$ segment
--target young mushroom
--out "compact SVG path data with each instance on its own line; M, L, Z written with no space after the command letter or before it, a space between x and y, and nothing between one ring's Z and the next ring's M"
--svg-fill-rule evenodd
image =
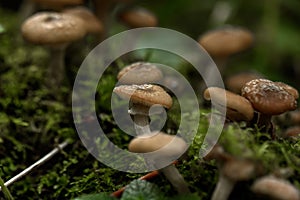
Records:
M296 187L286 180L284 179L268 175L260 178L255 181L252 186L251 189L254 193L260 195L271 198L271 199L284 200L300 200L300 195L299 191Z
M153 162L153 166L160 168L161 163L165 163L170 164L158 170L163 173L177 191L181 194L186 193L190 193L188 186L183 177L177 169L171 162L175 160L183 154L186 150L188 146L185 141L181 138L177 136L171 135L166 134L162 132L158 132L160 133L155 133L149 136L139 136L135 138L130 142L129 147L129 151L137 153L147 153L152 152L159 151L152 156L145 159L147 163Z
M139 84L154 83L160 81L163 77L163 75L160 69L155 65L151 63L145 62L136 62L129 65L124 68L118 73L117 78L121 84Z
M257 167L255 163L256 162L251 161L251 160L234 158L233 156L229 157L226 161L222 160L224 162L221 167L220 172L219 179L216 186L211 199L214 200L227 200L232 191L235 185L238 181L244 181L248 180L252 178L256 175L257 171Z
M71 15L63 14L55 12L39 12L28 18L22 25L21 29L24 39L32 43L44 45L49 47L50 53L50 61L48 69L49 71L50 77L49 77L52 87L58 87L61 83L65 76L65 65L64 60L65 50L69 43L84 37L86 33L84 22L79 18Z
M158 22L156 17L153 13L148 10L144 8L139 7L135 7L135 8L126 9L122 11L119 15L119 20L126 25L131 28L148 27L153 27L157 26Z
M215 87L208 87L204 92L204 99L208 100L215 99L217 105L216 109L224 107L226 107L226 117L231 120L234 121L247 121L247 122L251 121L254 115L254 111L250 102L245 98L241 96L221 88ZM225 100L223 95L221 95L225 93L226 97L226 102L223 100Z
M203 47L212 57L216 63L221 73L222 74L226 62L229 56L238 53L247 49L253 44L254 37L250 31L243 28L227 26L229 27L226 27L210 31L204 34L200 37L198 41Z
M298 98L298 94L297 90L283 83L279 82L275 82L265 79L255 79L248 82L243 86L242 91L242 95L250 101L254 109L260 113L259 119L257 124L258 128L261 128L267 132L271 132L273 138L275 137L273 133L271 119L272 116L281 114L285 112L295 110L297 107L297 103L296 99Z
M147 135L151 134L149 123L149 110L154 106L161 106L168 109L172 106L172 99L169 94L165 92L163 88L157 85L147 84L141 85L121 85L114 88L113 92L119 96L125 99L130 99L130 105L129 114L133 116L133 119L136 132L137 135L143 135L147 134Z

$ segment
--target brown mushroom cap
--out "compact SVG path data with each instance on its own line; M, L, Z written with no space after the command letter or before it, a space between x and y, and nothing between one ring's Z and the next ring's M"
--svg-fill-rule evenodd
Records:
M290 94L285 88L275 82L265 79L255 79L247 83L246 83L242 89L242 95L246 98L251 102L253 107L259 112L268 115L278 115L287 111L295 110L297 107L297 102L294 95Z
M79 39L83 37L86 33L84 27L84 22L79 18L71 15L63 14L55 12L40 12L33 15L26 20L22 25L21 29L23 37L28 41L37 44L53 45L58 44L68 43Z
M267 196L275 199L282 200L298 200L300 199L300 195L298 190L292 184L285 180L271 176L266 176L256 180L253 184L251 188L251 190L255 193Z
M148 106L153 106L151 105L158 104L163 106L166 108L170 108L172 105L172 100L171 96L167 93L166 93L162 87L156 85L148 84L144 84L142 85L123 85L115 87L113 91L114 92L121 97L125 99L129 99L134 103L140 104Z
M76 16L80 18L84 21L87 28L87 32L92 33L99 33L103 31L103 25L101 21L87 8L83 6L77 6L79 7L70 8L63 10L63 13L70 14Z
M242 159L233 158L224 163L224 165L222 168L222 173L231 180L238 181L243 181L248 180L256 175L256 167L253 161Z
M148 10L147 10L143 8L137 7L135 8L126 10L122 12L119 16L120 20L124 23L130 27L134 28L145 27L152 27L157 26L158 22L156 17L153 13Z
M233 27L226 27L226 28L210 31L206 33L200 37L199 42L203 47L211 56L216 57L226 57L233 54L240 52L248 48L252 45L254 39L252 33L249 31L243 28Z
M208 87L204 92L204 98L207 100L215 99L217 104L221 106L226 107L227 112L226 114L228 118L234 121L241 121L246 120L244 121L249 121L253 118L254 114L254 111L252 106L250 102L245 98L241 96L221 88L215 87ZM225 91L226 99L226 105L223 104L225 104L224 100L224 96L223 95Z
M156 151L162 149L160 148L164 148L162 157L177 157L184 153L187 149L187 145L185 141L181 138L177 136L173 135L169 135L162 132L158 132L160 133L154 133L153 135L149 136L140 136L135 138L130 142L128 147L130 152L141 153L147 153Z
M119 72L117 77L120 82L124 84L139 84L152 83L161 80L163 77L161 70L157 68L155 64L144 62L137 62L127 66L124 68Z
M227 89L237 94L240 94L241 92L242 87L248 82L255 79L262 78L264 77L260 74L252 72L242 72L237 74L236 74L229 77L225 80L225 84Z

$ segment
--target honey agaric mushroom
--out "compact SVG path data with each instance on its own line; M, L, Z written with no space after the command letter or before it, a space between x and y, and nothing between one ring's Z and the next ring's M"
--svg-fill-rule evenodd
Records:
M119 14L119 20L131 28L148 27L154 27L158 24L156 16L151 12L148 10L144 8L138 7L134 7L136 8L127 9L123 11Z
M117 78L121 84L139 84L154 83L161 80L163 77L163 75L160 69L155 65L151 63L145 62L136 62L134 63L129 65L124 68L118 73Z
M226 87L228 90L237 94L241 94L241 90L244 85L248 82L255 79L262 78L264 77L260 74L255 72L242 72L237 74L236 74L229 77L225 80L225 83Z
M216 186L211 199L214 200L227 200L234 187L237 181L244 181L248 180L252 178L256 175L256 171L257 167L255 163L253 161L245 159L240 159L232 157L231 157L222 164L220 171L219 179Z
M39 12L28 18L22 25L21 29L24 39L32 43L37 44L48 46L50 50L50 56L49 71L51 79L50 78L51 85L57 87L62 81L65 75L65 67L64 58L65 50L68 44L85 36L86 32L84 26L84 22L80 18L70 15L54 12Z
M185 141L181 138L177 136L165 134L165 133L160 132L149 136L139 136L135 138L130 142L129 147L129 151L137 153L145 153L154 152L158 150L163 151L151 157L151 160L145 160L149 162L153 161L154 166L158 166L163 160L163 162L167 161L171 161L169 165L158 170L162 172L174 187L180 194L186 193L190 193L188 186L183 177L177 169L171 162L175 160L183 154L186 150L188 146Z
M201 36L198 41L200 45L202 45L205 50L211 55L213 59L216 63L221 73L221 75L226 61L228 57L234 54L238 53L247 49L253 44L254 37L250 31L243 28L238 27L234 27L228 26L230 27L226 27L210 31L206 33Z
M211 96L216 101L217 105L217 110L219 106L220 107L226 107L226 117L231 120L234 121L251 121L254 115L254 111L250 102L245 98L241 96L221 88L215 87L208 87L204 92L204 99L209 100L211 100ZM225 100L223 95L221 95L225 93L226 97L226 102L223 100Z
M273 133L271 129L272 128L271 119L272 115L278 115L288 111L296 110L297 106L297 102L296 100L298 97L296 90L289 86L283 83L274 82L266 79L255 79L248 82L243 86L242 91L242 95L250 101L254 109L260 113L259 119L257 124L259 128L264 128L267 132L271 131L273 137L274 137Z
M284 200L298 200L300 199L300 195L299 191L296 187L286 180L281 178L277 178L273 176L268 175L260 178L255 181L252 186L251 189L255 194L262 195L273 199Z
M287 139L298 140L300 136L300 126L298 125L299 126L294 126L290 127L287 129L285 131L282 136Z
M159 105L165 108L169 109L172 105L172 99L169 94L165 92L163 88L157 85L147 84L141 85L121 85L114 88L113 92L119 96L125 99L129 99L131 106L128 112L133 116L134 125L136 130L136 135L152 134L149 127L149 111L151 107Z

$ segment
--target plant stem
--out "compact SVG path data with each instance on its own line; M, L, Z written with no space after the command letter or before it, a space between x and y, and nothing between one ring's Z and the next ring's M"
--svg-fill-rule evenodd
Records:
M0 185L4 194L6 199L9 200L13 200L14 199L8 189L5 185L3 180L0 175Z
M234 187L235 183L234 181L233 181L221 174L219 178L218 182L212 196L211 200L227 200Z

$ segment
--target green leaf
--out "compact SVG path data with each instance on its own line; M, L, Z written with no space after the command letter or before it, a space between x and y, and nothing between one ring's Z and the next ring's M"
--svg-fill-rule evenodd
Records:
M201 200L201 198L195 194L186 194L184 195L180 195L175 197L171 197L167 199L174 200Z
M0 34L5 32L6 31L4 27L2 27L4 26L0 24Z
M164 198L162 194L157 185L151 183L144 180L134 180L128 185L127 185L125 190L122 196L121 200L160 200L164 199Z
M101 193L97 194L94 194L84 195L80 197L75 198L74 200L114 200L117 198L112 197L105 193Z

